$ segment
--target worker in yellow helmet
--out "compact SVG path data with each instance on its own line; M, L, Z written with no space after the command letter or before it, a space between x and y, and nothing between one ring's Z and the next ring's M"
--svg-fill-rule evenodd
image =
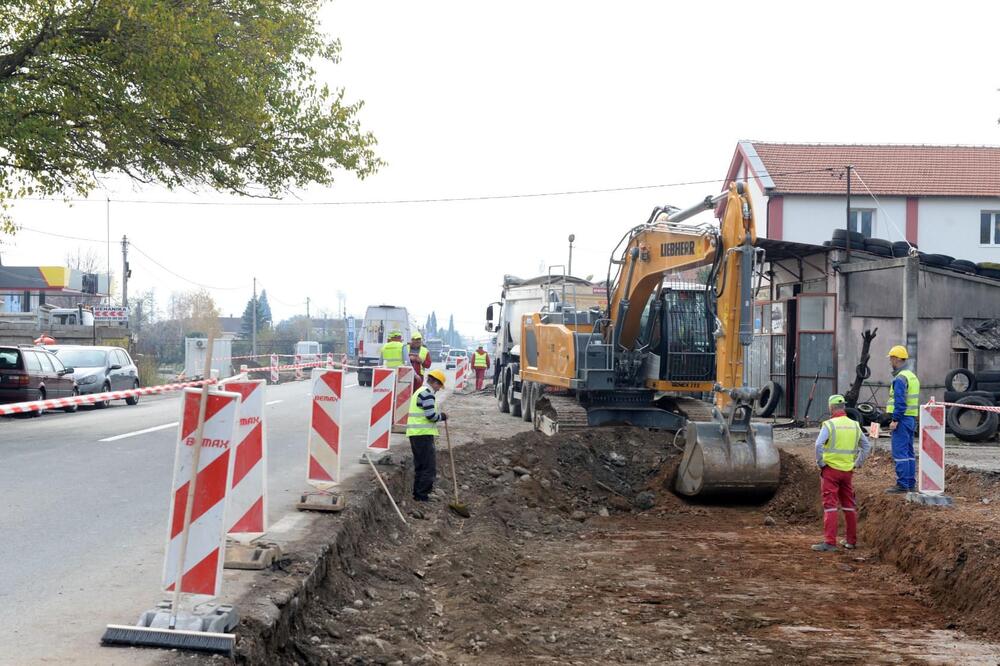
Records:
M831 418L823 422L815 445L816 461L821 470L822 488L822 502L824 510L824 541L811 546L813 550L824 552L837 551L836 541L838 526L838 509L844 512L846 537L844 544L845 549L855 549L857 542L857 518L854 492L852 482L854 469L859 468L871 451L871 446L859 424L846 415L846 399L841 395L831 395L828 401Z
M889 352L888 356L894 377L890 385L885 411L893 417L890 426L892 455L895 465L896 484L885 491L891 494L906 493L916 489L916 465L913 443L919 410L920 388L919 380L908 364L909 356L907 349L901 345L895 345Z
M445 386L445 375L443 371L436 369L428 372L425 386L414 392L410 401L406 432L410 442L414 465L413 499L418 502L429 502L436 474L436 463L434 439L438 434L437 423L447 420L447 415L438 409L435 394Z
M404 362L403 351L402 334L397 330L392 330L389 335L389 341L383 344L381 351L382 365L389 368L394 368L402 366Z
M409 362L415 373L415 377L413 381L413 389L416 390L422 387L424 372L431 367L432 359L427 347L423 345L423 336L419 331L415 331L411 336L411 341L403 348L406 354Z

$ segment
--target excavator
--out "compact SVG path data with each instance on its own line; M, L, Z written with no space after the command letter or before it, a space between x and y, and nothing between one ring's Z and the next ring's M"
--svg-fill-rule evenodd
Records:
M656 207L646 222L629 230L617 245L609 264L607 305L577 311L568 298L553 299L554 306L522 316L520 372L522 384L521 409L528 409L536 428L549 434L581 427L624 424L673 432L674 442L683 441L683 456L674 482L676 491L689 497L772 493L779 484L780 464L770 425L750 421L759 391L742 385L744 352L752 340L753 277L761 269L764 251L757 247L753 208L744 183L736 182L725 191L684 210L668 206ZM721 223L684 223L699 213L721 207ZM701 280L679 280L680 272L699 268Z

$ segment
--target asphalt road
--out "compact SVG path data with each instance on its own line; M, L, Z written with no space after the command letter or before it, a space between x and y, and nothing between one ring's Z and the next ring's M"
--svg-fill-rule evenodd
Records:
M180 401L178 393L145 398L135 407L118 400L108 409L81 408L76 414L48 413L39 418L0 418L0 615L0 664L74 663L153 663L163 653L113 650L97 646L106 623L134 623L140 614L158 601ZM306 442L309 413L309 381L267 386L268 478L271 523L292 512L305 486ZM357 462L365 446L370 389L359 387L353 373L345 381L342 472L349 476L364 467Z

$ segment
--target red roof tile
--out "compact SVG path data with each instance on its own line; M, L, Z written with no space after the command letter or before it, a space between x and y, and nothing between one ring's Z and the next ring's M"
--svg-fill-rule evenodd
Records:
M877 195L920 196L1000 196L1000 147L987 146L867 145L786 144L750 142L775 184L774 194L846 194L845 165L853 165L856 177L852 177L852 192L866 193L862 180Z

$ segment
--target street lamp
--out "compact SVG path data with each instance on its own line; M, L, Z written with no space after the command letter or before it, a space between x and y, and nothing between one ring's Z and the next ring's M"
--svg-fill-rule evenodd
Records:
M573 243L575 240L575 235L571 233L568 237L569 245L569 256L567 273L571 276L572 274L572 257Z

